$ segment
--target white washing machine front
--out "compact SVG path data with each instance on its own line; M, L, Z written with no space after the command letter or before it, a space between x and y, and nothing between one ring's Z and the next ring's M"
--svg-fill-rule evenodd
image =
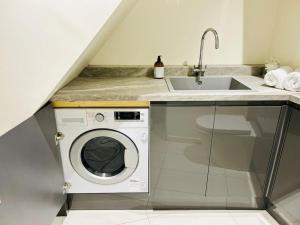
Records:
M60 148L65 180L69 185L68 193L111 193L148 192L149 176L149 167L148 162L149 158L148 143L148 109L55 109L58 131L62 133L63 137L60 141Z

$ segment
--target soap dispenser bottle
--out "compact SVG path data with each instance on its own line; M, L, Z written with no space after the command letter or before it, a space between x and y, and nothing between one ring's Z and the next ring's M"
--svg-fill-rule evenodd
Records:
M155 61L154 68L154 78L161 79L159 78L164 78L164 65L162 61L161 60L161 56L159 55L156 62Z

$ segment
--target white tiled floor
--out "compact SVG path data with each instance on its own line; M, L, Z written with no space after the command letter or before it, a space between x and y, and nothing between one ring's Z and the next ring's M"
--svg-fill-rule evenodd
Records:
M279 225L266 211L232 211L228 210L226 211L212 210L208 211L202 210L189 210L171 211L133 210L129 211L125 210L97 210L93 211L70 211L68 216L64 219L63 225L130 225ZM63 221L58 220L52 225L61 225Z

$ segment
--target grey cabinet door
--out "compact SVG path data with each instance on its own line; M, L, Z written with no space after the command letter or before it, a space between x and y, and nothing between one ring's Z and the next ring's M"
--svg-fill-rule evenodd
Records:
M62 172L60 159L54 137L56 130L55 120L53 110L51 106L47 106L30 118L0 138L0 197L1 201L0 208L0 225L30 225L34 224L43 225L50 225L64 202L64 197L62 190L64 181Z
M280 222L280 224L287 224L300 225L300 111L296 109L293 109L282 153L271 197L271 201L272 205L269 210Z
M167 104L151 105L151 126L150 149L150 178L150 202L154 208L190 208L194 207L198 208L207 204L205 199L208 169L211 141L215 107L211 106L196 104L179 104L165 103Z
M211 152L207 190L206 196L217 205L221 207L236 208L260 208L264 207L264 185L274 137L281 108L278 106L217 106L215 116L214 130L213 134Z

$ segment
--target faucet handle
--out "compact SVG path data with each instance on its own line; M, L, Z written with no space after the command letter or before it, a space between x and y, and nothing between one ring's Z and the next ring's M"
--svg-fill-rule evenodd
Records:
M195 65L193 67L193 71L200 71L200 67Z
M200 68L201 67L197 66L194 65L192 70L192 74L196 76L198 76L200 72Z
M198 76L200 77L204 76L205 73L207 68L207 65L205 65L204 68L199 66L198 69Z

